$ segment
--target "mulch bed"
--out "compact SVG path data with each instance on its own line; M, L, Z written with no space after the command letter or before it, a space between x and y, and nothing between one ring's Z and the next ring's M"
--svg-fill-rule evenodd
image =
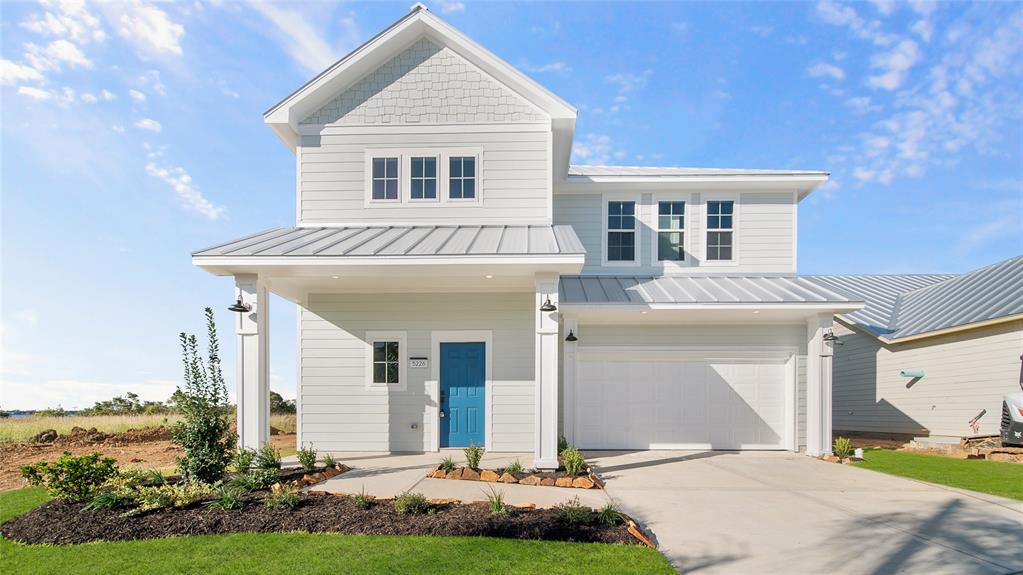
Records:
M122 516L123 510L82 511L83 505L55 500L0 526L0 532L6 539L35 544L75 544L96 541L115 541L149 539L169 536L255 532L265 533L298 531L377 535L413 535L480 536L523 539L631 544L639 544L624 525L569 525L559 519L554 509L510 509L506 515L493 515L485 504L432 504L428 513L417 515L400 515L394 510L391 500L372 501L368 509L359 508L350 498L326 494L303 494L301 504L295 510L271 510L263 506L264 492L254 492L245 496L245 508L225 512L197 504L189 508L155 511L131 517Z

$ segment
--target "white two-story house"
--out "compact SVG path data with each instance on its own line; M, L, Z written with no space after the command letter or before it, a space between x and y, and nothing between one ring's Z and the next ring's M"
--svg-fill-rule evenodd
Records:
M193 253L195 265L236 280L239 432L243 446L258 446L269 438L267 293L275 293L298 305L298 441L324 451L431 451L476 443L492 451L532 451L536 468L556 468L558 435L584 449L766 449L827 453L831 442L831 342L832 314L857 310L863 304L796 275L798 204L828 176L818 171L570 166L576 109L417 4L409 13L267 111L264 120L296 156L296 227L261 232Z

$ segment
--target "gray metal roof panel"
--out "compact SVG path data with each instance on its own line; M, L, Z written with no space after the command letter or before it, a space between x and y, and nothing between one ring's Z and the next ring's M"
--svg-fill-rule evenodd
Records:
M563 276L561 280L561 302L567 304L729 304L846 303L857 303L861 301L853 296L848 296L799 277L747 276Z
M894 332L894 317L896 305L900 296L905 293L941 282L954 277L950 275L835 275L831 276L806 276L806 280L824 287L854 295L862 299L866 304L863 309L845 314L849 319L874 333L887 336Z
M608 166L586 165L570 165L568 172L568 176L663 176L667 177L704 176L742 176L747 175L786 176L826 176L829 172L814 170L788 170L725 168L664 167L644 166Z

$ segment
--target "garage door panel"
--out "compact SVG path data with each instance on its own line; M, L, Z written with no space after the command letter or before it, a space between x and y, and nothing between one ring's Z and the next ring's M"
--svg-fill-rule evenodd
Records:
M657 353L645 352L640 359L629 360L627 353L592 355L580 354L576 398L577 444L584 449L635 449L679 447L726 449L782 449L786 408L785 370L783 361L745 360L712 361L684 358L651 359Z

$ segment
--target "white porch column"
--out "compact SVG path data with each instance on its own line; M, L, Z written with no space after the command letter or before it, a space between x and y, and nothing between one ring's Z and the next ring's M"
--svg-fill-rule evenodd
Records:
M236 296L251 307L250 312L236 313L237 355L237 427L240 447L258 448L269 440L270 424L269 376L268 363L268 319L269 311L267 284L254 275L236 275L235 279L236 285Z
M559 341L558 311L544 312L538 310L549 298L551 303L557 306L559 293L559 278L557 274L537 274L535 282L536 292L534 311L536 320L535 369L535 434L534 467L541 469L555 469L559 466L557 449L558 439L558 365Z
M564 353L563 364L563 397L564 403L563 408L563 433L570 446L575 444L574 429L575 425L574 418L576 407L575 401L576 383L576 362L577 342L571 342L565 341L563 349ZM578 320L574 318L564 318L564 332L566 337L570 333L579 338L579 332Z
M833 343L825 339L825 334L831 333L833 318L832 314L821 314L807 320L807 383L806 450L808 455L814 456L831 453L832 447L832 367Z

